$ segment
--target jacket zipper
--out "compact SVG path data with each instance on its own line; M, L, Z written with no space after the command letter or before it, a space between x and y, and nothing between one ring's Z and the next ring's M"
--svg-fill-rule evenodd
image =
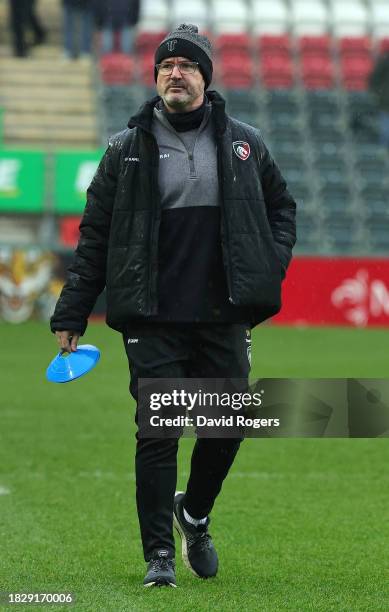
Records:
M154 314L152 307L152 281L154 261L152 256L153 252L153 242L156 214L157 200L155 196L156 192L155 185L156 178L158 170L154 171L154 168L157 168L157 164L153 166L153 172L151 184L151 192L152 210L151 221L150 234L149 257L148 291L148 314L152 315L157 313L156 311ZM154 137L151 132L154 143L154 154L157 150L157 154L155 155L155 159L158 164L159 157L159 153L158 148L156 145Z
M226 270L227 284L229 295L229 302L234 305L234 301L232 295L232 287L231 264L230 253L229 232L228 223L226 219L225 209L224 190L224 179L223 166L221 156L220 146L218 145L217 149L218 165L218 171L220 179L221 203L221 209L222 223L224 228L225 238L225 247L224 251L226 263ZM223 250L223 243L222 248Z

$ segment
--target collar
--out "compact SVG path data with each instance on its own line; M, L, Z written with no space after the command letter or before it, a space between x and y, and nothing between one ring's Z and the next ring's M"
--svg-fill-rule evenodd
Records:
M144 103L136 114L129 119L128 126L129 128L138 127L146 131L151 133L151 129L154 111L154 108L161 100L160 96L155 96ZM212 107L212 115L216 132L219 136L225 132L227 125L227 116L225 112L225 100L217 91L207 91L206 95Z
M205 100L205 104L190 113L179 113L178 123L173 113L169 113L165 111L161 100L154 108L154 118L156 119L169 130L179 134L184 132L196 130L200 131L205 128L211 115L212 109L211 105L208 100Z
M195 110L184 113L169 113L161 102L157 103L156 109L161 110L164 116L171 126L178 132L185 132L199 128L203 120L205 113L207 99L205 96L202 105Z

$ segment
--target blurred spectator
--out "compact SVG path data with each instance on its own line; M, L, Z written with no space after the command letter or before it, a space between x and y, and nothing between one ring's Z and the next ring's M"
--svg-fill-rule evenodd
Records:
M13 41L13 45L14 55L18 57L26 57L28 52L27 36L28 30L32 30L32 44L41 44L46 39L46 32L39 20L36 14L36 0L9 0L10 15L10 19Z
M140 4L139 0L93 0L94 13L97 26L101 31L101 54L107 54L113 52L115 48L115 33L119 41L119 49L122 53L131 54L133 49L134 35L135 26L138 21Z
M379 121L380 139L382 144L389 148L389 52L385 52L379 56L369 78L369 87L375 98L379 113Z
M33 40L32 44L37 45L42 44L46 40L47 34L45 29L42 25L36 13L36 0L27 0L27 26L32 30L33 34Z
M65 57L69 59L76 59L79 55L84 56L89 55L91 51L92 35L92 0L63 0L64 12L64 49Z

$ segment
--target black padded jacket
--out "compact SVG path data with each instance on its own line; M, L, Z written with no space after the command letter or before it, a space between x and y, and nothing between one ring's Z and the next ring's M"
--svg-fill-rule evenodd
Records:
M127 129L113 136L87 191L87 203L80 226L80 238L63 288L51 320L51 329L85 332L88 318L99 295L106 286L107 307L106 318L108 326L120 331L132 320L157 314L158 242L161 211L158 184L159 150L151 129L154 106L160 98L156 97L144 104L137 115L131 118ZM211 103L218 159L218 172L221 197L221 244L230 302L238 306L248 307L252 326L277 313L281 306L281 282L290 261L295 239L295 203L277 166L268 151L258 130L226 115L224 99L216 92L206 92ZM239 158L239 143L244 143L245 154Z

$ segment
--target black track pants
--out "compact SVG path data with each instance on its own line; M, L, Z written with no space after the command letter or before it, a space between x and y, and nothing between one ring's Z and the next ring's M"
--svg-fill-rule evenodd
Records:
M250 333L245 324L143 324L129 325L123 336L131 374L130 393L138 401L138 378L248 378L250 367L248 356ZM137 442L135 466L136 472L136 500L145 560L149 561L154 550L164 548L174 554L173 523L172 519L174 494L176 488L178 439L140 439L137 435ZM194 446L185 498L185 508L193 518L202 518L209 514L239 448L241 438L198 438Z

